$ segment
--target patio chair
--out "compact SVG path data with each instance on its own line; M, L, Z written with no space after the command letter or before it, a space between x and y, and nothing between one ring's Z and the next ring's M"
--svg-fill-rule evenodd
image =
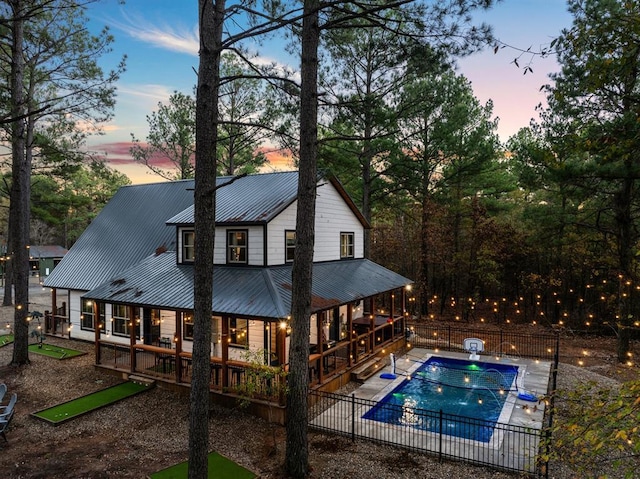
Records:
M7 443L6 433L12 418L14 414L15 406L17 399L17 393L13 393L9 402L7 406L0 406L0 435Z
M2 383L1 385L0 383L0 403L2 402L5 395L7 391L7 387L6 384Z
M12 415L17 401L17 393L13 393L11 396L9 403L5 406L0 406L0 420L5 420L8 416Z
M0 436L6 441L4 442L8 442L6 435L6 432L10 424L11 420L13 416L13 409L7 416L3 416L0 420Z

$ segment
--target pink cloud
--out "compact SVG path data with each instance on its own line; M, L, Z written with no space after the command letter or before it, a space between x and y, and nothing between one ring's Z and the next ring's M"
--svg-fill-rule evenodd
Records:
M105 159L108 164L118 165L131 164L135 162L129 151L134 144L133 142L114 142L96 145L92 147L97 154ZM171 169L175 167L174 163L167 157L156 153L151 159L151 163L154 167ZM141 146L146 146L146 143L140 143Z

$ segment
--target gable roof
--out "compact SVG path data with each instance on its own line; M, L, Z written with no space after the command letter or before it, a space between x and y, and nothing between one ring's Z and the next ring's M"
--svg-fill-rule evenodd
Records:
M91 290L162 247L169 249L175 249L176 234L174 228L166 226L165 222L168 217L181 211L193 203L194 180L180 180L182 181L125 186L120 188L76 242L44 282L45 287L81 290Z
M182 310L193 310L193 267L175 263L175 252L165 252L147 257L140 263L85 294L84 298L99 301L121 303L135 306ZM252 267L214 266L212 314L229 314L259 318L282 319L290 315L291 305L291 264L271 267ZM312 297L312 313L362 299L376 294L407 286L412 281L366 259L354 259L313 264Z
M216 200L216 225L243 224L261 224L269 222L297 199L298 171L287 171L250 175L238 178L226 177L218 177L216 184L218 188ZM334 176L327 176L326 180L334 186L347 205L365 228L370 226L342 185ZM168 219L167 224L184 225L194 225L194 206L190 205L187 209Z
M173 250L177 248L175 225L190 225L194 223L193 196L194 180L182 180L170 182L124 186L118 191L84 232L44 282L45 287L90 291L159 249ZM290 171L250 175L243 177L218 177L216 184L220 187L216 192L216 224L258 224L267 223L297 199L298 171ZM370 226L336 178L328 177L330 181L365 228Z
M297 196L298 171L289 171L250 175L238 178L226 177L218 177L216 183L218 188L216 192L216 224L266 223L295 201ZM168 219L167 224L186 225L194 225L194 206L190 205L187 209Z

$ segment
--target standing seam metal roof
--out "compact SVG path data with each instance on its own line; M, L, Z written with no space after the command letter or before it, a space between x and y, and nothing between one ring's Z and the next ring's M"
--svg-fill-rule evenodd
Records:
M216 216L216 224L235 223L261 223L268 222L285 208L295 201L297 194L298 171L289 171L246 176L235 180L231 177L217 177ZM167 220L167 224L194 224L194 207L191 205L183 211Z
M193 203L193 180L126 186L119 189L113 197L84 232L44 282L46 287L82 290L91 290L123 270L137 263L160 247L175 249L176 229L165 224L167 218L183 210Z
M140 263L85 294L84 298L100 301L176 310L193 310L193 266L175 263L175 251L147 257ZM291 264L271 267L244 267L214 266L212 313L217 314L230 314L248 317L279 319L290 315L291 305ZM404 287L412 281L366 259L314 263L312 286L312 313L345 304L388 291Z

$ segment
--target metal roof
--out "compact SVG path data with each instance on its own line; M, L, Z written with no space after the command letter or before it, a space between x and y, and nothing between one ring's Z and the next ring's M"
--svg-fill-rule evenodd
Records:
M174 252L165 252L147 257L140 263L85 294L84 298L100 301L166 309L193 310L193 266L176 264ZM291 313L291 264L272 267L244 267L214 266L212 313L217 314L232 314L246 317L283 319ZM312 313L406 286L412 281L366 259L316 263L313 268Z
M233 223L266 223L295 201L297 194L298 172L294 171L250 175L235 179L231 177L218 177L216 183L218 188L216 194L216 224ZM168 224L194 224L194 209L192 204L186 209L168 220Z
M177 233L174 225L193 224L193 180L124 186L119 190L84 232L44 282L46 287L87 291L92 290L153 253L158 249L175 250ZM266 223L297 199L298 171L261 174L235 178L229 177L217 178L216 224L245 223ZM369 225L336 179L329 179L364 226Z
M68 250L62 246L56 245L29 245L29 254L31 258L60 258L64 257Z
M193 203L193 180L180 181L126 186L120 188L43 283L46 287L81 290L91 290L111 278L119 272L137 263L160 247L175 250L176 229L165 224L167 218L178 213Z

